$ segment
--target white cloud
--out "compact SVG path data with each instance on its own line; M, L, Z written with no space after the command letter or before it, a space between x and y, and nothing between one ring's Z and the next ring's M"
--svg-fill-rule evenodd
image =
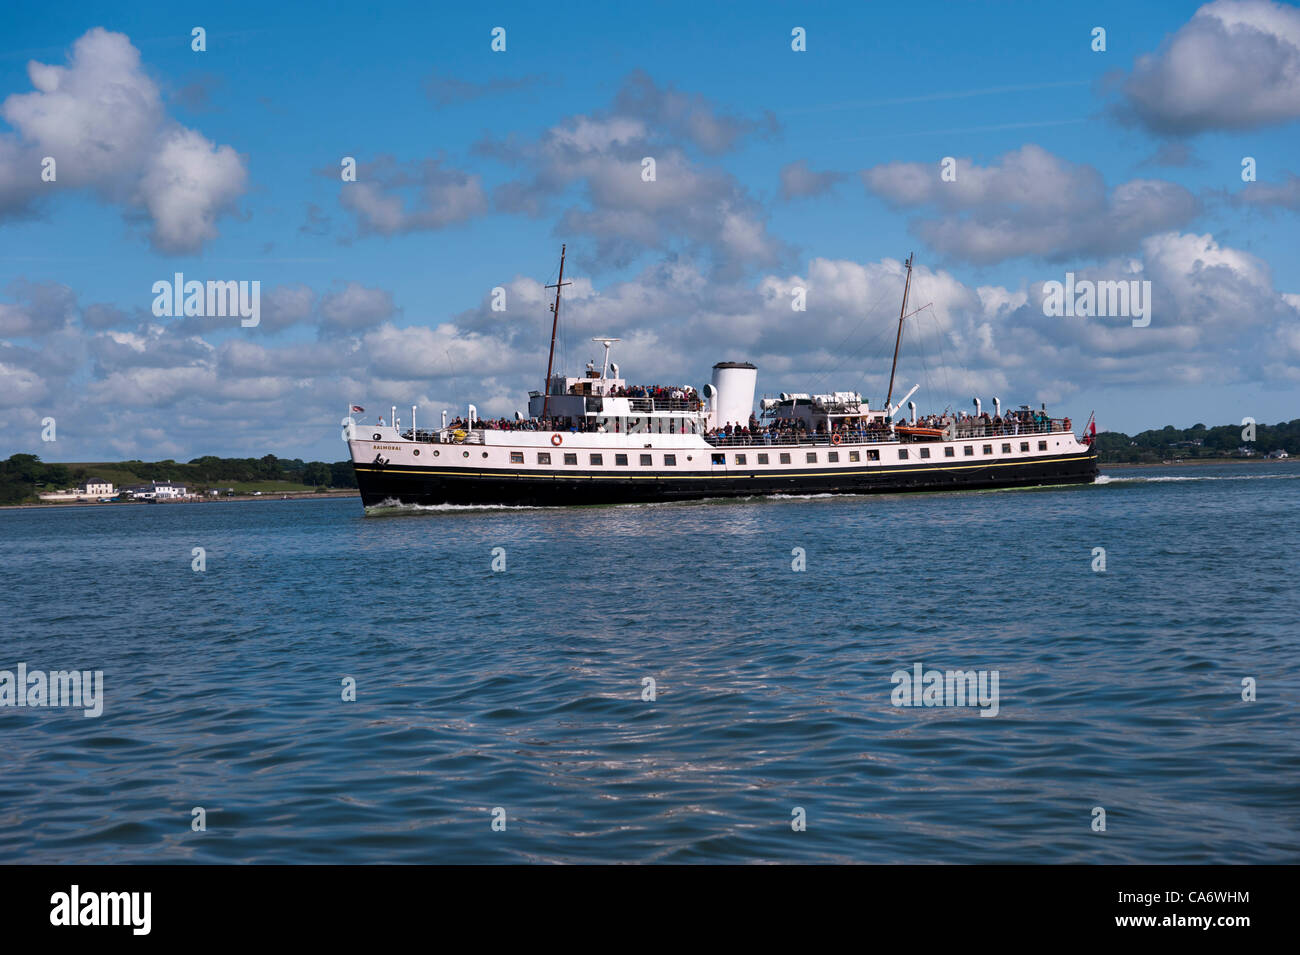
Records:
M1168 38L1157 53L1140 56L1122 88L1121 116L1139 122L1160 134L1193 134L1208 130L1242 130L1300 119L1300 9L1267 0L1217 0L1198 9L1190 21Z
M41 158L48 156L55 160L59 187L89 188L105 200L122 206L129 216L143 214L151 223L150 239L156 249L168 253L195 252L217 235L216 218L230 211L247 184L243 161L230 146L217 146L198 133L167 118L157 84L144 72L139 53L125 35L94 27L75 42L67 66L28 63L28 75L34 91L9 95L0 106L0 113L18 135L0 137L0 216L30 214L39 193L48 193L51 185L40 181Z

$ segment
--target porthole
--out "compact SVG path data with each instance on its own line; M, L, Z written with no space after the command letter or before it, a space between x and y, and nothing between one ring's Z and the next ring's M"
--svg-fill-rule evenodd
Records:
M381 438L381 434L377 432L373 434L373 440L380 440Z
M469 457L469 453L468 451L464 451L463 454L463 456L467 458Z
M486 459L490 455L486 451L482 453L482 457Z
M440 452L438 452L440 451L435 449L433 452L433 456L439 456Z
M413 453L415 456L419 456L420 452L420 450L419 449L415 449L414 448Z

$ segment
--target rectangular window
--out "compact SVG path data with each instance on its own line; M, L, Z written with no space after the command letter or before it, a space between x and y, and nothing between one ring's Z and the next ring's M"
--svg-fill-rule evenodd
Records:
M713 465L725 465L725 454L712 454L711 458Z
M1038 450L1043 451L1048 450L1048 445L1046 441L1038 441Z
M791 455L788 453L781 453L779 460L781 464L791 464Z
M603 465L603 458L602 454L591 454L589 459L591 466L599 466Z
M758 463L761 465L767 465L769 462L769 458L768 454L764 453L760 453L757 457Z
M919 454L920 458L924 459L928 459L930 456L930 448L924 448L919 449Z
M564 453L564 465L577 465L577 453Z
M834 451L828 453L828 461L832 463L837 463L839 460L839 453Z
M737 454L735 457L735 463L738 465L747 465L747 460L746 455L742 454Z
M983 445L982 452L986 455L992 455L993 451L992 445Z
M1021 442L1019 448L1021 452L1027 452L1031 449L1028 442Z
M879 461L879 450L869 449L867 452L867 459L870 461Z
M640 465L647 467L652 466L652 456L648 454L640 454Z
M951 446L945 446L944 450L945 452L945 457L955 457L955 449Z
M806 463L817 463L817 456L816 452L808 452L806 455Z
M669 467L676 466L676 458L675 454L666 454L664 457L664 465Z
M974 446L964 446L964 456L974 456Z
M628 456L625 454L615 454L615 462L616 466L628 466Z
M909 453L907 449L899 449L898 454L899 460L907 460L909 457Z
M539 452L537 456L538 458L538 464L543 465L551 465L551 454L548 452Z
M860 451L849 451L849 458L850 462L860 462Z
M510 463L515 464L520 464L524 463L524 456L523 452L510 452Z
M1002 453L1007 454L1012 453L1012 448L1010 443L1002 443Z

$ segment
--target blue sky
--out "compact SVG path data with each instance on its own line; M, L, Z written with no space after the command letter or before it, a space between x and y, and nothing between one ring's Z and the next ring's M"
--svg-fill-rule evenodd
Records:
M6 13L0 58L0 380L1 454L30 450L51 461L254 454L341 459L337 422L350 401L375 410L418 403L430 421L443 407L509 415L544 376L549 318L540 284L552 281L561 241L570 246L564 356L571 371L594 352L582 340L606 332L628 340L616 356L633 381L703 383L714 360L754 360L761 391L853 389L881 398L902 282L898 260L917 251L916 305L935 303L909 326L899 370L925 406L1036 402L1114 429L1295 418L1300 388L1300 222L1300 10L1253 0L1238 3L988 4L504 5L472 10L413 3L283 9L269 4L61 4L36 17ZM1042 315L1041 285L1066 274L1152 281L1151 327L1113 318L1058 320ZM261 282L263 323L255 329L214 318L177 320L150 315L153 283L181 271L187 278ZM342 156L357 158L358 183L339 181ZM938 181L941 158L957 159L957 184ZM789 309L791 287L808 289L807 312ZM44 156L58 160L57 182L38 181ZM640 180L641 157L656 157L656 182ZM57 419L57 443L40 441L42 419ZM1258 183L1241 182L1244 156L1256 159ZM506 312L488 307L496 286L508 290ZM191 50L192 27L206 29L207 51ZM495 26L506 28L506 52L489 49ZM791 50L793 27L806 29L807 51ZM1106 51L1091 49L1093 27L1106 29Z

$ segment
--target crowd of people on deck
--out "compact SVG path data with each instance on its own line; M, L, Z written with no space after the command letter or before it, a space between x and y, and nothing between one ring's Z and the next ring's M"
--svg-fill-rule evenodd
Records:
M639 385L630 387L616 386L610 389L607 396L612 397L649 398L659 401L666 401L671 400L687 402L690 407L700 407L702 402L694 388L688 385L676 386Z
M763 426L752 414L747 424L731 423L706 431L706 437L716 444L760 444L815 442L833 442L837 436L842 440L855 442L887 440L892 436L889 425L877 419L865 424L859 419L846 419L828 424L824 419L811 429L804 419L776 419ZM977 416L965 413L919 416L915 423L916 427L944 429L955 422L959 437L1026 434L1050 431L1053 423L1047 412L1022 409L991 416L986 411Z

